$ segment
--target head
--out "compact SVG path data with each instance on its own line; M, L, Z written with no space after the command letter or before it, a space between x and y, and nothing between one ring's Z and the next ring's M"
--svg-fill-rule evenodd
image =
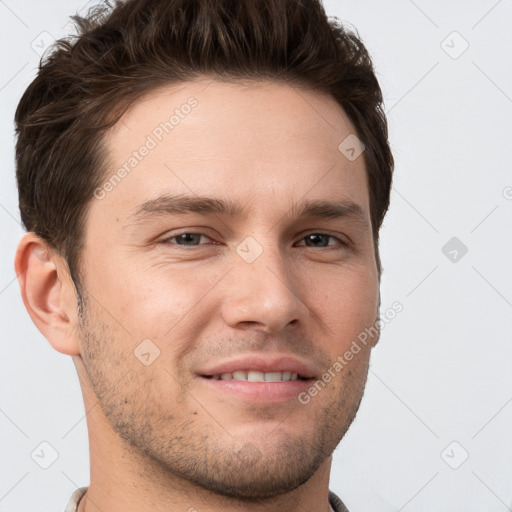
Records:
M16 263L26 307L37 326L57 350L73 356L84 392L98 398L107 425L139 460L207 489L236 498L265 498L290 490L309 479L335 448L355 417L364 389L371 350L379 336L364 344L342 370L332 369L361 333L378 322L380 274L379 231L388 207L393 166L380 90L368 53L359 38L335 20L329 20L318 0L130 0L94 10L87 19L75 18L80 29L76 38L59 41L41 64L38 74L23 96L16 113L17 146L16 157L21 217L28 233L18 248ZM321 380L313 399L283 398L269 402L218 389L213 374L246 355L277 365L300 365L310 387ZM321 379L330 370L332 379Z

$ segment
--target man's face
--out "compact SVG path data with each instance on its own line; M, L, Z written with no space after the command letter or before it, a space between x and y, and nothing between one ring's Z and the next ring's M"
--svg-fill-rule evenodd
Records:
M335 100L314 92L266 82L246 85L199 81L161 89L136 104L104 138L110 159L104 186L90 203L83 256L85 314L78 328L84 368L110 426L138 457L142 454L150 465L219 493L239 497L266 498L292 489L309 479L332 452L354 418L363 393L371 348L369 343L338 371L332 369L362 331L375 324L378 313L378 280L369 211L369 198L363 156L351 161L337 147L355 129ZM208 206L199 211L175 210L167 199L174 196L206 197L238 205L240 212L213 212ZM325 215L325 208L300 217L305 202L328 201L342 207L336 215ZM307 392L331 367L331 378L312 395Z

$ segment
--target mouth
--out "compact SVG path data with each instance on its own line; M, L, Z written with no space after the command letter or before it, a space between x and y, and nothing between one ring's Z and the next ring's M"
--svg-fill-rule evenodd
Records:
M237 372L218 375L200 375L200 381L206 388L211 395L210 403L219 399L227 399L232 403L238 401L264 404L297 401L299 406L299 396L311 386L314 379L305 378L300 376L296 373L287 380L282 380L288 377L287 372L270 372L266 373L247 371L237 371ZM239 380L238 376L245 377ZM268 380L262 380L266 376Z
M306 377L301 375L296 372L282 371L264 372L256 370L239 370L232 372L225 372L220 374L208 375L202 375L204 378L216 380L229 380L255 382L283 382L301 380L310 380Z
M315 379L315 375L319 373L317 368L309 362L301 360L293 356L284 354L268 354L258 353L229 359L214 363L198 372L198 376L201 382L206 385L214 400L223 395L235 399L260 403L273 403L297 400L299 394L309 387Z

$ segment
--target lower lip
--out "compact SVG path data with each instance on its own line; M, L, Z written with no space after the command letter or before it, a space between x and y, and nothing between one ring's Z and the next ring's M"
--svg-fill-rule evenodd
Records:
M263 403L274 402L280 402L294 399L298 400L298 395L311 386L312 379L274 382L254 382L238 380L217 380L209 378L200 377L204 383L217 393L224 393L234 395L244 399Z

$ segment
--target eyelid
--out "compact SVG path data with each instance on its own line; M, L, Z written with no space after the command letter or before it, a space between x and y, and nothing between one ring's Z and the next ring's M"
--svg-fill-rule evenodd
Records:
M200 247L209 244L201 244L189 246L185 245L181 245L173 242L169 242L169 240L180 236L184 234L198 235L203 236L214 242L215 246L219 244L203 231L194 230L193 228L188 228L190 229L185 229L176 233L172 233L166 236L160 242L164 244L169 244L184 248L189 247ZM319 230L310 230L312 231L302 233L298 241L301 242L309 235L320 235L335 239L343 246L349 246L349 241L348 241L341 237L339 233L335 234ZM335 245L326 247L324 248L336 247ZM308 247L313 249L315 247Z
M312 231L302 234L299 241L301 241L308 236L313 235L320 235L335 239L342 245L344 246L348 246L350 242L341 237L341 234L337 233L338 234L334 234L327 232L316 230L317 231ZM328 246L325 248L332 247L336 247L334 246Z
M169 240L180 236L186 234L197 235L205 237L212 241L216 244L219 242L215 242L212 237L203 232L188 229L177 233L172 233L164 237L159 243L175 245L179 247L188 247L185 245L181 245L174 242L170 242ZM200 247L208 244L200 244L195 246L189 246L192 247Z

